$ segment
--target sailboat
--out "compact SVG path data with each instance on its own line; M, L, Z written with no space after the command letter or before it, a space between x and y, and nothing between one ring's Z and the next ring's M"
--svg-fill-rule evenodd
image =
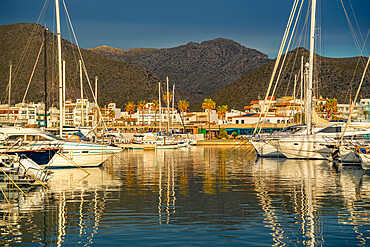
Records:
M307 80L306 103L305 105L307 126L305 135L293 135L282 138L271 140L269 143L288 158L305 159L331 159L333 152L330 146L338 145L341 138L349 139L351 138L360 139L370 134L370 130L366 128L367 126L356 125L348 126L346 133L345 131L344 124L340 123L330 124L321 129L317 129L313 124L314 111L312 103L313 81L313 72L314 68L313 63L314 58L315 36L315 28L316 0L311 0L311 19L310 42L310 48L309 63L306 63L305 74Z
M30 128L0 128L0 140L4 141L6 140L11 142L19 139L19 138L23 140L24 144L30 145L34 147L43 147L48 146L53 148L57 147L61 149L52 159L49 163L49 166L61 168L76 167L90 167L99 166L107 159L115 153L122 151L121 148L91 143L79 142L72 142L62 139L63 135L63 125L64 121L63 100L64 95L63 90L62 61L61 40L60 15L59 10L59 0L55 0L57 32L58 62L59 90L60 123L59 132L60 137L54 136L43 130Z

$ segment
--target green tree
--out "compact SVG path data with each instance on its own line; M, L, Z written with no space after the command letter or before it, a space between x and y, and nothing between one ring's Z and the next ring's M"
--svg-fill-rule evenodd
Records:
M207 98L203 101L202 106L202 108L206 111L208 111L208 122L209 126L208 130L208 135L209 139L211 139L210 128L210 114L211 110L215 109L216 108L216 104L211 98L207 99Z
M142 113L142 124L144 124L144 111L146 108L146 102L145 100L143 101L139 101L137 104L137 108L140 112L141 109Z
M132 121L131 118L132 114L135 110L136 107L134 103L133 102L129 102L125 104L125 111L129 113L130 118L130 122L129 124L130 126Z
M220 119L221 116L222 123L226 115L228 108L228 106L226 105L220 105L222 106L218 106L217 109L217 114Z
M156 119L157 111L159 111L159 101L157 100L153 100L152 103L151 110L154 110L155 112L154 124L156 127Z
M219 138L226 138L227 140L228 136L228 135L225 128L222 128L220 129Z
M182 115L182 113L187 111L187 109L189 106L189 102L188 102L184 100L180 100L178 103L178 107L181 113Z
M232 136L235 140L238 135L238 133L236 132L232 132Z

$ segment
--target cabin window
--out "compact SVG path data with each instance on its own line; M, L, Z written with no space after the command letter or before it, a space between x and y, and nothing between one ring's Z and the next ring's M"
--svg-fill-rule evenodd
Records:
M330 126L332 127L328 127L323 129L318 132L319 133L341 133L341 127L339 126Z
M22 140L24 139L24 135L11 135L13 136L9 136L8 140L15 141L19 139L23 139Z
M33 135L26 135L26 141L37 141L38 140L37 136Z
M43 136L39 136L39 141L44 141L49 140L47 138Z
M280 120L277 120L277 123L280 123Z
M236 120L236 124L239 124L239 120Z
M281 123L285 123L285 120L281 120Z
M244 120L241 120L241 124L244 124Z

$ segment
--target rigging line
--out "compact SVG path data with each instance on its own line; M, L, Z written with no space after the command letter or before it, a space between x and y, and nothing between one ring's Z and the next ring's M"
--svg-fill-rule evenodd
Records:
M267 116L268 109L270 108L270 106L272 101L272 97L275 95L277 87L278 86L281 75L284 68L285 61L288 55L288 51L293 37L295 32L296 25L299 18L298 18L300 14L304 0L302 0L301 3L300 7L297 14L296 18L290 37L289 41L286 47L286 49L282 63L281 62L279 73L277 78L275 84L272 94L268 103L266 114L265 114L262 122L262 126L265 121ZM260 134L261 129L261 127L259 132ZM265 105L265 102L264 103Z
M22 101L22 105L25 101L25 99L27 95L29 87L31 82L36 68L39 58L40 55L44 44L42 41L37 57L32 71L32 72L28 82L27 88Z
M23 69L20 68L26 55L28 52L28 50L32 43L34 44L32 50L31 48L32 51L36 44L36 33L39 33L40 27L41 29L40 25L36 25L33 29L29 38L26 44L26 46L21 55L21 57L18 61L17 65L15 66L15 70L13 82L16 86L17 85L16 90L17 91L19 90L21 79L24 76L20 76L19 80L19 84L17 84L16 84L18 77L17 78L19 71L23 71L20 73L23 75L25 69L31 55L29 55L26 63L24 64ZM42 18L42 22L44 20L47 7L48 7L48 0L46 0L41 11L36 23L39 23L41 18Z
M347 123L346 124L340 140L339 142L339 146L342 142L344 137L344 134L348 126L351 122L351 118L354 107L354 105L357 100L357 98L360 92L360 90L362 86L367 70L367 69L369 65L370 59L370 55L367 61L366 65L364 69L360 83L358 89L356 93L356 95L351 105L351 107Z
M296 59L299 53L297 49L295 57L292 67L292 68L286 89L285 95L289 94L288 93L288 90L293 74L296 61ZM306 28L306 26L308 22L308 17L310 12L308 11L307 10L305 22L300 35L296 44L295 47L298 47L298 44L300 44L302 40L303 34L303 32ZM299 70L298 77L300 74L300 68ZM301 16L300 14L299 18L299 20ZM287 60L290 61L290 58ZM284 73L285 75L285 70Z
M62 1L65 9L72 32L76 43L81 60L83 67L84 72L86 77L91 91L93 96L94 101L98 107L98 111L101 118L101 122L103 123L103 127L107 130L107 127L103 117L101 113L100 108L97 101L96 96L93 91L93 89L88 75L87 72L86 66L84 61L82 55L77 39L71 22L66 5L64 0Z
M346 17L349 27L352 37L356 47L357 50L360 54L360 41L359 41L355 30L352 24L345 7L343 2L344 1L340 0Z
M365 41L364 42L363 49L362 47L361 53L357 61L357 62L352 78L350 82L350 86L347 91L345 98L346 99L348 95L349 94L350 94L352 90L352 86L353 82L355 79L357 70L359 67L360 62L362 57L362 53L366 44L369 34L370 30L369 28Z
M267 92L266 91L265 99L263 103L263 106L261 110L261 114L259 114L259 117L254 130L253 133L253 135L255 135L258 128L259 123L261 119L262 110L263 112L265 107L265 102L266 102L269 96L270 92L275 76L280 60L283 49L284 46L291 26L291 22L295 13L295 10L299 0L295 0L293 4L293 5L288 21L284 34L279 50L278 55L276 59L275 65L271 76Z
M364 41L361 31L361 30L358 23L354 10L352 5L351 0L348 0L352 11L353 17L354 19L358 30L358 34L359 34L361 40L359 40L363 43L366 43L366 40ZM366 47L365 48L365 54L368 54Z

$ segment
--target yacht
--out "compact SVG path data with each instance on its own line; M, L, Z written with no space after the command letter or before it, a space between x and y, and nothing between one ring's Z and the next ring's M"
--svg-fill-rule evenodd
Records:
M99 166L106 160L115 153L122 151L121 148L105 145L93 144L95 143L69 141L55 136L43 130L34 128L23 128L19 127L17 128L0 128L0 141L3 146L19 140L22 140L23 145L27 145L36 149L43 147L44 148L60 148L60 151L55 154L47 165L47 166L56 168L89 167Z
M258 156L263 157L285 157L281 152L269 143L270 140L276 139L290 135L291 135L295 134L300 135L304 134L306 127L305 125L294 125L296 126L291 126L283 129L283 130L266 135L265 134L259 135L250 139L250 142L253 146Z
M333 147L338 146L341 139L348 140L352 140L363 141L370 138L370 129L366 128L366 126L356 125L348 126L346 131L344 133L344 123L334 124L321 129L315 132L315 127L313 127L313 134L307 135L308 134L300 135L293 135L278 139L270 140L270 144L277 149L288 158L299 159L332 159ZM350 156L346 158L350 161Z

